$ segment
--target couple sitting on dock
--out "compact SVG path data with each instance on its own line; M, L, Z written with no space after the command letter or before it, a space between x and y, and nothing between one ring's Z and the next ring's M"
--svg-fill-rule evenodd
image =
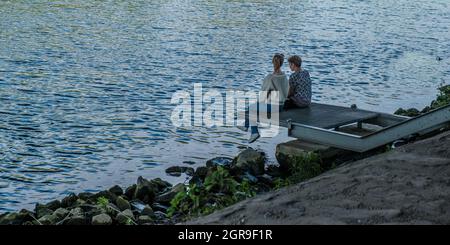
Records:
M290 76L288 81L286 74L281 70L284 60L284 54L275 54L272 60L274 71L265 77L260 91L267 91L269 97L271 91L277 91L279 95L279 101L274 101L274 105L279 107L279 111L286 110L293 108L299 108L308 107L311 103L311 81L309 73L307 70L302 69L302 60L300 56L295 55L288 58L289 67L293 73ZM256 122L251 122L250 118L246 118L244 127L238 127L247 132L249 125L251 130L251 135L249 139L249 143L256 141L260 136ZM267 103L267 113L270 113L271 107L270 102ZM259 112L263 109L258 108Z

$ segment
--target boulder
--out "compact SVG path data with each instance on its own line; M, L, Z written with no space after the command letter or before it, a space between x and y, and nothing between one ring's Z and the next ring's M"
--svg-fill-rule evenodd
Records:
M177 177L181 176L182 171L182 167L178 166L174 166L167 168L165 171L168 175Z
M250 148L243 151L234 159L232 167L239 170L244 172L248 171L251 174L256 176L264 174L265 161L265 157L264 153L256 151L256 150Z
M134 216L131 210L128 209L123 211L116 216L116 221L120 224L126 225L131 224L133 224L134 220Z
M152 217L154 216L154 212L152 208L148 205L146 205L143 209L141 213L141 215L146 215Z
M81 199L77 199L74 204L73 207L78 207L83 205L86 204L86 201Z
M399 115L410 117L414 117L420 115L420 111L418 109L414 108L412 108L405 110L402 108L400 108L394 112L394 114Z
M281 177L282 175L281 171L280 170L279 166L273 165L268 165L267 169L266 170L266 174L270 175L268 176L277 177Z
M158 193L164 191L168 188L172 187L172 184L159 178L156 178L150 181L150 183L152 183L154 187L156 187Z
M69 216L84 216L84 212L82 208L78 207L75 208L71 210L70 209Z
M127 209L131 209L131 206L129 202L122 197L120 195L116 200L116 204L120 211L126 210Z
M84 213L91 212L95 210L101 209L100 208L100 207L96 205L92 204L84 203L78 206L77 207L81 208Z
M218 157L211 159L206 162L206 166L209 167L214 167L218 166L227 167L231 167L233 160L232 158L226 157Z
M202 166L200 167L198 167L194 173L194 174L190 181L189 182L190 184L194 184L201 185L205 179L208 174L209 168Z
M139 216L137 220L137 224L141 225L146 224L152 224L153 220L150 216L144 215L140 215L142 216Z
M60 208L56 209L53 213L53 215L57 217L58 221L64 219L69 213L69 211L67 209L63 208Z
M108 191L104 190L105 191L101 191L91 196L93 197L89 198L91 199L95 202L101 197L107 198L111 203L115 203L118 196Z
M93 217L94 216L98 215L102 213L107 212L107 211L104 207L90 204L84 204L86 205L81 205L80 208L82 208L84 212L85 217L89 219Z
M92 193L87 192L83 192L78 194L78 198L84 201L93 200L95 202L98 200L94 200L93 196L95 195Z
M23 212L18 212L20 213L7 213L0 216L0 225L20 225L23 223L32 219L30 215L30 218L29 215Z
M182 167L182 169L183 173L184 173L189 176L193 176L195 171L194 168L190 167Z
M271 175L266 174L261 176L260 176L256 179L258 179L258 183L265 185L270 188L273 188L275 186L274 181L274 180Z
M54 211L55 210L61 207L61 202L58 200L54 200L56 201L52 201L46 204L47 208L48 208Z
M92 217L91 225L110 225L112 224L112 220L110 216L106 214L100 214Z
M169 191L157 196L155 200L155 202L157 202L163 204L169 205L172 199L180 192L185 190L185 188L184 184L180 183L176 185L171 189Z
M315 153L326 166L324 167L328 167L339 157L343 157L353 153L349 151L323 145L305 141L297 140L287 142L283 143L277 145L275 155L278 162L280 166L279 168L282 173L289 173L293 166L295 158L304 158L310 153Z
M174 166L170 167L165 170L168 175L177 177L181 176L182 173L184 173L190 176L191 176L194 174L194 170L192 167L180 166Z
M61 207L65 208L72 207L74 205L78 198L75 194L72 193L70 194L64 198L62 199L61 203Z
M133 199L137 186L138 185L134 184L132 185L127 188L126 187L125 193L125 195L129 200Z
M145 207L147 206L149 206L144 203L138 200L134 200L130 202L130 206L132 207L132 210L135 210L139 212L142 212Z
M163 220L167 218L167 215L163 212L159 211L155 211L154 214L155 219L159 220Z
M155 187L155 184L139 176L136 187L135 192L132 199L137 199L147 204L151 204L153 201L155 197L157 189L157 187Z
M122 193L124 193L122 188L120 186L116 185L112 187L108 190L111 193L115 194L116 196L120 196L124 194Z
M244 181L244 180L254 184L258 182L258 178L249 173L250 172L245 172L245 173L239 176L242 181Z
M49 215L53 213L54 211L48 208L47 205L37 203L35 206L35 208L36 218L38 219L46 215Z
M159 203L155 203L152 205L152 209L156 212L158 211L166 213L169 207L161 204Z
M62 222L63 225L85 225L89 222L88 221L85 217L82 208L78 207L74 208L75 209L70 210L68 215Z
M83 216L71 216L73 217L69 217L64 220L63 220L62 224L65 225L86 225L88 223L85 217Z
M45 215L42 217L38 219L39 223L43 225L55 225L58 221L58 217L55 215L51 214L49 215Z

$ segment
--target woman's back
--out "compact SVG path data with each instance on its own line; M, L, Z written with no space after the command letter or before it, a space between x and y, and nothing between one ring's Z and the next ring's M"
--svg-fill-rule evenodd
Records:
M266 76L263 82L261 89L263 91L278 91L279 95L279 105L283 105L283 104L286 99L288 94L289 86L288 80L284 72L280 72L282 73L273 74L273 73Z

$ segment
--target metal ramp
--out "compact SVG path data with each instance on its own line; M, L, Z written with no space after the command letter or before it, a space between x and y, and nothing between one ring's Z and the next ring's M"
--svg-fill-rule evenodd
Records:
M287 127L289 136L308 141L357 152L364 152L395 141L408 136L418 134L423 134L450 124L450 105L445 106L413 118L352 108L323 104L314 103L308 108L298 108L280 112L279 116L280 122L280 126ZM351 126L357 129L362 129L364 124L373 126L377 129L366 132L362 131L357 133L344 129Z

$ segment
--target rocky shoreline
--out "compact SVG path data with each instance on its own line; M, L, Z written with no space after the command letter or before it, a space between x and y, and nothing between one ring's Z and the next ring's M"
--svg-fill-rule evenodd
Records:
M38 203L32 211L23 209L18 212L0 214L0 225L148 225L163 224L167 225L176 224L192 220L200 216L204 216L249 198L308 180L328 171L358 160L390 151L392 147L383 147L364 154L359 154L320 148L316 150L306 150L290 155L289 150L277 147L277 158L279 165L265 165L266 159L264 153L250 148L244 150L233 159L229 158L215 158L207 161L204 166L196 168L175 166L167 169L166 173L173 176L180 176L183 172L191 177L189 185L181 184L173 185L159 178L150 181L140 176L135 184L125 188L116 185L106 190L95 193L88 193L70 194L62 199L43 204ZM450 103L450 85L440 87L440 93L430 106L421 111L414 109L404 110L400 108L395 114L413 116ZM214 223L218 221L206 221L202 223Z
M264 153L251 149L246 149L234 159L228 158L215 158L206 162L206 166L198 167L195 171L189 167L172 167L165 170L168 174L178 176L183 172L192 176L189 187L181 183L174 186L159 178L148 180L142 177L138 178L137 183L124 189L117 185L97 193L88 193L70 194L61 200L57 200L44 204L37 203L33 211L23 209L18 212L7 213L0 215L0 225L7 225L137 225L174 224L199 215L207 214L261 192L265 192L275 187L275 179L281 175L276 166L272 166L266 172ZM199 192L196 196L193 192Z

